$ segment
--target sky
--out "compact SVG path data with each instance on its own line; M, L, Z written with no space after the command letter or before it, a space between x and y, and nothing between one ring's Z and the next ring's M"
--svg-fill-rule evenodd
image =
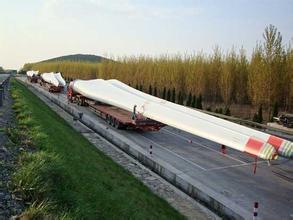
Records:
M239 50L243 45L249 56L257 42L262 42L262 33L267 25L272 24L276 26L283 36L283 42L287 43L293 39L293 0L24 0L0 0L0 66L7 68L20 69L24 63L35 62L59 56L79 53L101 55L109 57L141 55L156 56L163 54L187 54L201 52L208 54L212 53L213 49L217 45L225 52L233 47Z

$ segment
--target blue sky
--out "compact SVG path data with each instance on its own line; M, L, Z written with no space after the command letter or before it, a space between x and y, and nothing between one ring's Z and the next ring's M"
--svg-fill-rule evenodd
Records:
M0 0L0 66L7 68L20 68L25 62L33 62L58 56L79 53L103 55L113 57L127 55L139 55L143 54L156 56L161 54L190 53L202 51L208 55L217 44L225 51L234 47L239 48L243 46L250 54L257 41L261 41L264 28L270 24L275 25L282 34L284 43L290 42L293 36L293 0L181 0L95 0Z

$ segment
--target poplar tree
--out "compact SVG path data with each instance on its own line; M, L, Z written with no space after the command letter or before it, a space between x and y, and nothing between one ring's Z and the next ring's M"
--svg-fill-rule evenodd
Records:
M188 97L186 104L186 106L192 106L192 95L190 91Z
M190 105L194 108L196 108L197 104L196 100L197 102L197 98L196 95L193 95L192 100L192 104Z
M154 91L153 95L157 97L157 87L155 85L154 90Z
M151 96L153 91L152 88L152 87L153 86L149 85L149 92L148 92Z
M162 99L166 99L166 87L164 87L162 95Z
M202 109L202 95L200 94L197 100L197 104L196 102L197 105L196 108L201 109Z
M174 87L172 91L172 92L171 100L174 104L176 100L176 92Z

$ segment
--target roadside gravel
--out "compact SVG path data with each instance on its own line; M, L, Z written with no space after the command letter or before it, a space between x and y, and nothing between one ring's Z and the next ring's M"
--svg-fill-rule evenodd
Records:
M9 183L11 179L11 176L15 168L16 163L18 154L24 149L11 143L5 131L5 129L11 125L13 121L13 111L11 108L13 101L10 94L6 94L2 107L0 107L0 220L8 219L13 216L18 215L24 210L25 206L22 200L16 195L9 191Z

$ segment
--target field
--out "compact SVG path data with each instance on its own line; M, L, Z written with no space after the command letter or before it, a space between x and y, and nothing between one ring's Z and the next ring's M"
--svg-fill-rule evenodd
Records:
M17 127L9 130L10 137L16 144L24 146L29 149L19 157L19 168L13 176L12 189L18 193L30 204L26 214L42 220L45 216L60 219L185 219L181 215L160 198L155 195L132 175L119 166L89 143L85 138L74 130L62 119L38 98L14 79L12 93L15 103L13 107L16 113Z

